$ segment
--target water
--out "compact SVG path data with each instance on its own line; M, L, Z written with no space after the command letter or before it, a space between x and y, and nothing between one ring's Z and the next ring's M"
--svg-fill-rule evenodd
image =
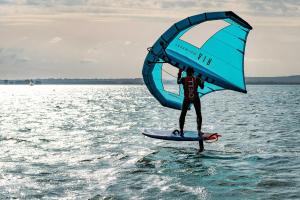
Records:
M144 86L0 86L0 199L12 198L29 199L156 199L300 199L300 142L299 138L300 128L300 86L249 86L247 95L228 91L216 92L202 98L203 131L218 132L224 136L216 143L205 145L206 151L201 154L197 153L197 142L169 142L147 138L141 135L140 128L172 129L178 126L179 111L164 108L152 97ZM188 112L186 120L186 129L196 130L196 119L194 110Z

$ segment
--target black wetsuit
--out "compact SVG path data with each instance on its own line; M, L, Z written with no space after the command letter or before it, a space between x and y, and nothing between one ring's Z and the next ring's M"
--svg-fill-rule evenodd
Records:
M180 127L180 131L183 131L185 121L186 113L190 106L190 104L194 104L195 111L197 116L197 128L199 132L201 129L202 122L201 107L200 99L197 90L198 86L203 89L204 87L204 83L201 79L197 77L198 78L193 77L192 79L193 79L195 85L193 86L194 88L194 92L193 90L194 96L193 98L189 98L189 97L186 90L188 90L188 88L186 78L181 78L179 75L178 78L177 83L179 84L183 84L184 86L185 94L184 101L183 101L181 114L179 120ZM190 78L191 80L191 77L189 77Z

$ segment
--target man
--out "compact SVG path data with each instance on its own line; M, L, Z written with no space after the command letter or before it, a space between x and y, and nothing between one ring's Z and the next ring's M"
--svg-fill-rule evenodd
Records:
M193 104L196 112L197 118L197 127L199 138L201 138L199 141L199 150L200 152L204 150L204 146L202 137L201 128L202 123L201 108L200 99L197 91L198 85L202 90L204 87L204 81L199 78L201 77L195 77L193 68L188 67L186 73L187 71L187 76L183 78L181 77L182 71L182 69L179 69L177 81L178 84L183 84L184 92L184 99L183 101L181 114L179 119L180 129L180 135L183 137L184 134L183 131L185 120L186 115L187 111L190 106L190 104Z

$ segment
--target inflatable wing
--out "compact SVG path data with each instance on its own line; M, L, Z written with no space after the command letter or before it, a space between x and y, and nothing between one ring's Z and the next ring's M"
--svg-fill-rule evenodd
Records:
M162 78L162 69L163 63L168 63L177 68L185 69L190 66L195 70L195 75L200 75L202 79L206 81L204 89L198 89L200 97L211 92L219 90L228 89L244 93L248 92L246 90L244 74L244 55L247 36L252 27L245 21L231 11L226 12L218 12L204 13L186 18L176 23L167 30L154 44L151 48L148 48L149 53L147 54L142 71L144 82L153 96L164 106L175 109L181 109L183 98L183 92L176 94L165 90ZM213 35L199 48L181 39L182 36L193 27L203 22L221 19L229 24L217 32Z

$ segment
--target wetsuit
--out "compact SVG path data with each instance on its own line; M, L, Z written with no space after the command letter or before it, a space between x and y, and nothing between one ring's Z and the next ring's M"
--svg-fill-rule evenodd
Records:
M181 133L183 131L185 120L186 114L190 104L194 104L195 112L196 110L197 120L197 128L199 133L201 130L202 120L200 99L197 91L198 85L202 90L204 87L204 83L199 77L189 76L182 78L181 77L181 71L182 73L181 69L178 74L177 83L179 84L183 84L184 90L184 101L183 101L181 114L179 119L180 129Z

